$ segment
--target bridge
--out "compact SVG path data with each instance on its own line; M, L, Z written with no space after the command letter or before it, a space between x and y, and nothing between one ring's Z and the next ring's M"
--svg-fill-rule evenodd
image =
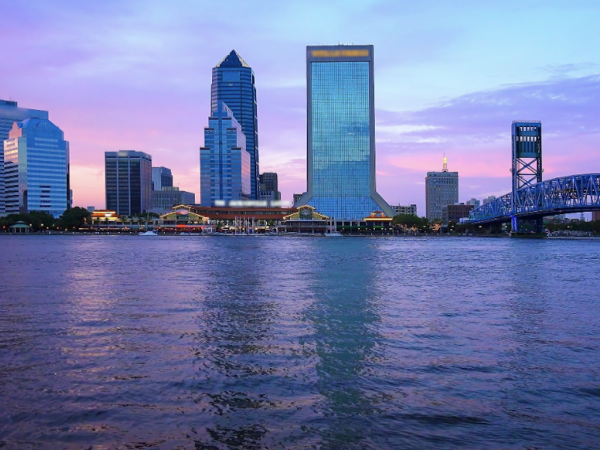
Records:
M465 222L471 224L479 225L510 221L514 218L523 220L532 219L538 219L545 216L600 210L600 173L591 173L561 177L548 180L518 189L513 202L513 192L506 194L478 208L471 210L469 217Z
M528 223L538 232L542 231L542 217L547 216L600 210L600 173L595 173L566 176L542 181L542 126L540 121L512 121L512 191L492 201L472 210L464 223L476 225L486 225L511 221L512 231L517 232L521 231L521 225Z

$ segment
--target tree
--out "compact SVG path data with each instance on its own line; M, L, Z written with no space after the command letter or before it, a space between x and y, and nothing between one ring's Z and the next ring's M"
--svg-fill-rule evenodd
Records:
M78 228L86 223L90 223L90 219L91 215L87 209L79 207L75 207L66 210L60 217L58 220L57 225L62 228L67 229L73 229Z

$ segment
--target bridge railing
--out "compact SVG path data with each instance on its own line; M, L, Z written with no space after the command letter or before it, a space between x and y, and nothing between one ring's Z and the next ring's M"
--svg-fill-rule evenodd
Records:
M600 209L600 174L594 173L555 178L522 188L517 191L513 202L512 193L506 194L478 208L471 210L467 223L487 221L494 221L507 220L510 216L544 215L550 215L562 213L569 213L569 209L577 212L583 209Z

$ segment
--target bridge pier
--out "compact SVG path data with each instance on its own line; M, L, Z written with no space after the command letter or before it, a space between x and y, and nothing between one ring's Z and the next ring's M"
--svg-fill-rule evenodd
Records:
M520 219L515 216L511 216L511 231L514 233L543 233L544 229L543 224L543 217L535 218Z

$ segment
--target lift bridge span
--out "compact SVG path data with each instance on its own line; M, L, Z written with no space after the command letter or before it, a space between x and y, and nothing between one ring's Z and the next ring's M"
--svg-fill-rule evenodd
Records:
M512 192L504 195L478 208L473 209L465 223L479 225L513 221L517 219L537 219L547 216L600 210L600 173L574 175L556 178L523 187L515 191L514 202Z

